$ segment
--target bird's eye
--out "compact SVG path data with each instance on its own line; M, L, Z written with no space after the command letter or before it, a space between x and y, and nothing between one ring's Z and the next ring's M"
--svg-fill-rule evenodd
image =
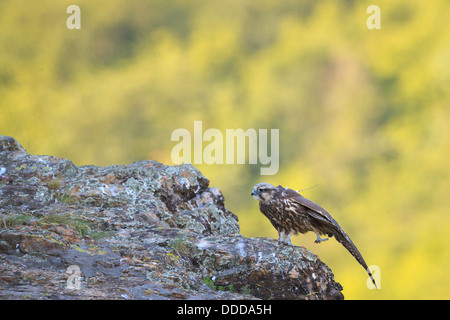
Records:
M257 192L261 193L265 191L266 190L261 188L257 190L259 191Z

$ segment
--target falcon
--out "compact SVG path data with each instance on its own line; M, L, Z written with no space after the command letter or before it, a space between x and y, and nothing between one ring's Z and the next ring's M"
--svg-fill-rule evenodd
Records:
M269 220L278 232L279 237L278 241L292 245L290 238L292 234L305 233L312 230L316 235L315 243L320 243L329 239L327 238L320 238L321 234L329 237L333 237L347 249L352 255L364 268L370 277L376 289L376 283L362 256L350 238L328 212L320 206L302 196L298 192L280 185L276 187L268 183L260 183L254 186L251 195L259 201L259 206L260 210Z

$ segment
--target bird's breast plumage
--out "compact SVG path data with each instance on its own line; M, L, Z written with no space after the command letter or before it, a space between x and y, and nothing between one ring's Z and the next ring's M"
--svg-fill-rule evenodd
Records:
M288 233L305 233L314 230L310 223L304 207L295 203L284 197L275 197L270 200L265 202L261 201L260 204L260 210L270 221L277 231Z

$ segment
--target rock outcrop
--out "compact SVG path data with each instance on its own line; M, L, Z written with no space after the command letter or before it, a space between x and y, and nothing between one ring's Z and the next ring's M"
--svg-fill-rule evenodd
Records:
M13 138L0 135L0 299L288 299L342 299L341 286L335 282L331 270L314 255L304 248L280 244L275 239L261 238L246 238L239 234L238 218L224 206L224 198L220 190L209 186L209 180L192 165L169 166L153 161L139 161L129 165L97 166L75 166L71 161L57 157L31 155Z

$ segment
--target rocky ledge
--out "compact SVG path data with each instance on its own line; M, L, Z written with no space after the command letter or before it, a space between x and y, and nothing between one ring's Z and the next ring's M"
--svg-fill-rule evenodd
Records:
M341 284L335 282L332 271L313 254L304 248L280 244L275 239L261 238L246 238L241 236L237 217L224 206L224 198L220 190L209 186L209 180L192 165L169 166L153 161L139 161L129 165L97 166L75 166L71 161L58 157L30 155L14 138L0 135L0 299L343 299Z

